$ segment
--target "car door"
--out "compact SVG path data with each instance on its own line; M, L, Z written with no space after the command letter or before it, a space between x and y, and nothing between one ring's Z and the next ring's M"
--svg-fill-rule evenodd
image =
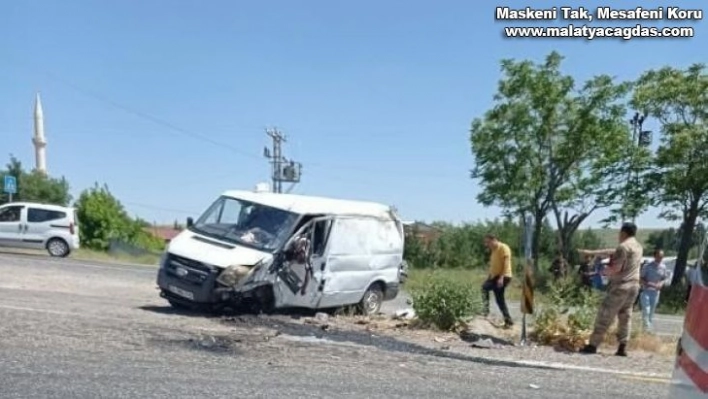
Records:
M57 235L65 235L69 233L69 223L58 223L67 218L67 214L61 211L46 209L39 207L31 206L27 207L23 241L27 247L40 249L44 248L45 242L49 239L52 234L52 230L57 230Z
M333 221L333 217L320 217L307 222L293 237L285 247L290 254L277 269L274 290L277 307L293 307L318 308L324 288L327 263L327 250L329 238ZM299 251L303 252L298 255Z
M23 214L25 213L25 206L21 205L7 205L0 207L0 246L20 248L25 246L23 243L22 239L24 232Z

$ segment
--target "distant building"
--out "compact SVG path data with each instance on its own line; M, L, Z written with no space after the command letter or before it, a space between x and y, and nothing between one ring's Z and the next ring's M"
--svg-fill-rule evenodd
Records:
M176 228L173 226L155 226L151 227L146 227L144 230L154 236L161 239L166 243L168 243L178 235L182 230L181 228Z
M403 222L403 223L405 232L407 236L413 235L418 239L425 244L428 244L433 241L440 237L442 231L438 228L421 222L413 221Z

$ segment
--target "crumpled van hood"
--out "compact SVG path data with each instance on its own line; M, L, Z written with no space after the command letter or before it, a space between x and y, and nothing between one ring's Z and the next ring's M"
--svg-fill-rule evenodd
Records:
M167 249L169 253L201 262L206 264L224 268L233 265L238 265L251 266L266 258L272 257L272 254L242 246L224 242L196 234L188 230L184 230L170 242Z

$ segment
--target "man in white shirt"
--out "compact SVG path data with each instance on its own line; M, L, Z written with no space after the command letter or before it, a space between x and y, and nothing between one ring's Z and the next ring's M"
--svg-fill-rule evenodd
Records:
M641 270L640 280L641 284L641 292L639 297L645 331L651 332L652 328L653 317L659 300L661 290L668 277L668 272L666 266L663 262L664 252L658 248L654 253L654 260L645 265Z

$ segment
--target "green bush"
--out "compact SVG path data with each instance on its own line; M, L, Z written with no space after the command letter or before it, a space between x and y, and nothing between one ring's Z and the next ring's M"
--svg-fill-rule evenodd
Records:
M480 314L482 309L481 295L479 288L468 283L437 277L433 277L427 284L413 292L413 307L419 320L426 325L431 325L445 331L453 330L466 318Z
M164 250L165 246L164 240L144 230L145 226L143 222L138 220L133 222L129 231L128 238L129 243L139 248L154 252L160 252Z
M85 190L81 193L75 205L79 222L79 228L83 246L92 249L102 251L108 250L111 241L115 240L125 242L143 249L157 251L164 247L164 243L144 230L145 222L131 218L125 210L120 202L109 190L107 186L100 186L96 184L93 188Z
M576 350L584 344L592 329L601 296L596 290L590 291L581 286L577 281L571 278L566 278L551 283L535 318L534 330L530 336L540 344L556 346L568 350Z

